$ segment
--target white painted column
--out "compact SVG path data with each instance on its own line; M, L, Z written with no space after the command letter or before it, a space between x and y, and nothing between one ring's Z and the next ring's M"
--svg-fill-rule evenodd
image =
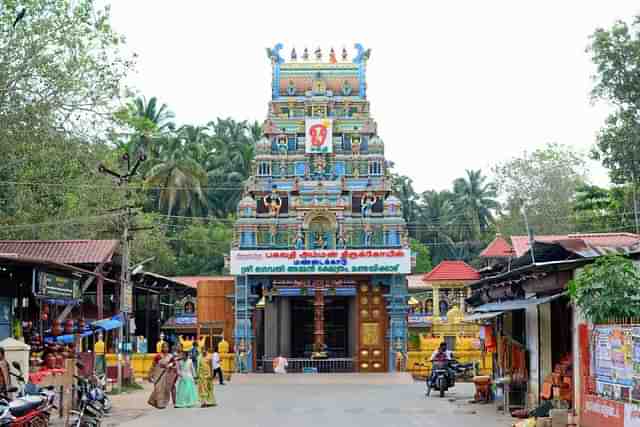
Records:
M549 303L538 306L539 312L539 335L540 339L539 346L540 351L539 354L540 372L539 377L541 382L543 382L545 378L551 374L553 369L552 362L552 351L551 344L552 346L551 330L552 326L551 321L551 307Z
M526 346L529 354L529 371L528 400L529 408L537 407L539 403L539 384L539 340L538 307L534 305L526 308L525 313Z

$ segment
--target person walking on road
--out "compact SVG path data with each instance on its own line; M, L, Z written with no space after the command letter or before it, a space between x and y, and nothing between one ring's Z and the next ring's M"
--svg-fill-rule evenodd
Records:
M214 352L212 355L213 377L214 381L217 374L218 376L219 374L219 384L221 385L225 385L224 380L223 372L221 366L221 361L220 356L217 350L214 350Z
M202 352L199 358L197 371L198 381L198 393L201 405L203 408L217 405L215 399L213 382L211 357L208 353L206 347L201 349Z

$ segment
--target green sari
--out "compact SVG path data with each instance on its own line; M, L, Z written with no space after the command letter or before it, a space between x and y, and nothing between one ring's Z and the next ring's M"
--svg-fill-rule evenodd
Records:
M200 356L198 360L197 376L198 378L198 394L202 406L216 406L216 402L214 394L211 358Z

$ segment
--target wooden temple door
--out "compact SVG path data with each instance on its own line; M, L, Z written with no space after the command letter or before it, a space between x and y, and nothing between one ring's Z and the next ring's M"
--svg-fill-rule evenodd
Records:
M358 311L358 327L359 333L357 361L357 365L356 370L360 372L387 372L387 357L385 349L385 334L387 327L387 314L386 307L383 295L383 288L379 285L374 285L367 282L361 282L358 287L357 301Z

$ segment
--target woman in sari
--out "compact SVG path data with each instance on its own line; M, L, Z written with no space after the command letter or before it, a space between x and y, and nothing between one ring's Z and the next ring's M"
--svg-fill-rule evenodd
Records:
M171 398L176 376L176 370L175 361L173 355L169 353L169 347L167 343L164 343L160 353L155 357L149 380L154 383L154 389L148 401L151 406L160 409L166 408Z
M198 405L198 396L194 378L194 373L193 364L188 353L184 352L182 357L178 363L178 380L176 384L176 397L175 408L191 408Z
M198 370L197 368L198 376L198 392L202 408L203 407L217 406L214 394L211 358L207 351L203 346L201 355L198 361Z

